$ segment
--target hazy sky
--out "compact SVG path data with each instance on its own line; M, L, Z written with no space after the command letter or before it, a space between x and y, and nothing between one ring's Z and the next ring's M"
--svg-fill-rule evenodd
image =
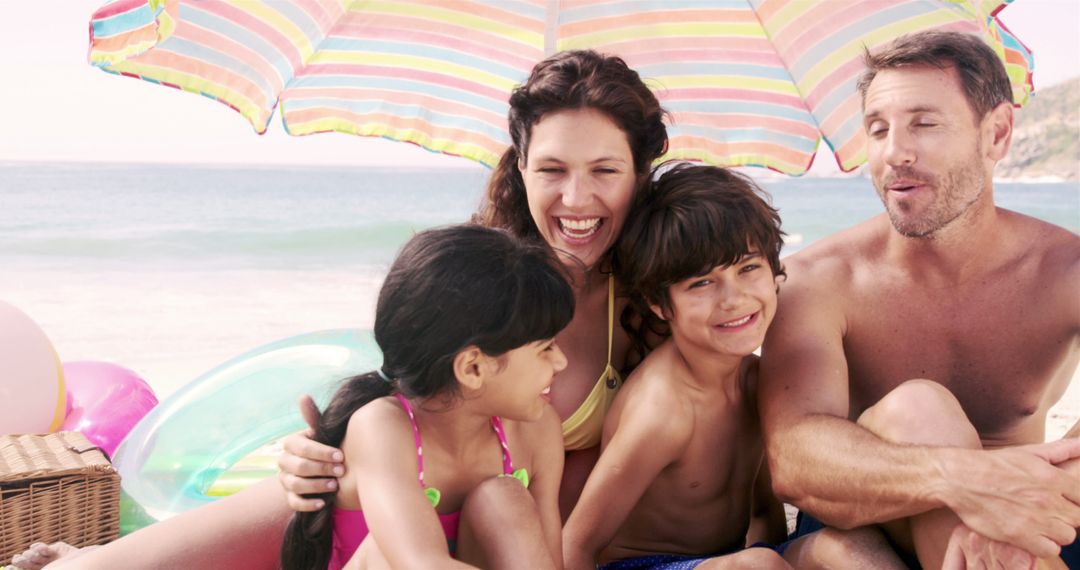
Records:
M104 73L86 64L89 16L105 0L65 0L61 2L34 0L8 4L0 21L0 160L223 162L267 164L303 163L365 165L473 166L468 160L434 154L405 143L337 134L291 137L284 134L276 115L266 135L257 136L245 119L233 110L204 98L140 81ZM1034 52L1036 90L1080 74L1080 0L1017 0L1002 11L1000 19ZM819 155L814 171L836 170L832 158Z

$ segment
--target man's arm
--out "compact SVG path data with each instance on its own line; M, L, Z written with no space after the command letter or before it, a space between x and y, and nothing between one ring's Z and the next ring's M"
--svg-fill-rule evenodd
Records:
M848 374L843 345L845 329L844 302L833 283L803 272L804 281L791 280L783 286L778 313L764 343L759 401L774 489L780 498L810 512L828 524L846 529L905 517L948 506L973 529L990 538L1015 544L1036 554L1049 555L1055 551L1052 537L1062 534L1047 514L1050 507L1066 521L1080 515L1080 489L1071 489L1067 476L1042 457L1048 453L1070 456L1080 453L1080 445L1047 451L1035 446L986 452L953 448L901 445L888 442L849 420ZM798 276L798 265L790 273Z
M610 441L605 441L601 455L586 483L580 499L568 519L563 531L564 560L566 569L595 568L599 553L609 544L632 510L661 471L681 455L691 434L691 422L679 410L676 398L656 390L649 393L642 391L632 395L624 390L617 398L629 397L620 413L610 413L605 420L605 433L613 431Z

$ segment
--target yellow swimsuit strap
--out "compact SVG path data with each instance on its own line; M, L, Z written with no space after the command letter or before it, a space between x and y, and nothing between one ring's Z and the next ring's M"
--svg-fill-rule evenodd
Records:
M608 308L608 357L606 367L581 405L568 417L562 423L565 450L586 449L600 444L604 418L621 384L622 378L611 362L613 347L614 307L614 277L609 275Z

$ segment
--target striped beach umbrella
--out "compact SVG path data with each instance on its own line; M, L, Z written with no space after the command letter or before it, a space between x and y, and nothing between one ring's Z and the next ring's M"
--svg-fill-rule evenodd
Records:
M840 167L847 172L866 161L855 83L861 71L861 54L906 33L928 29L956 30L979 35L1002 56L1012 80L1017 101L1023 104L1031 90L1031 54L995 17L1011 0L202 0L115 0L92 14L89 61L107 72L144 79L218 100L237 110L262 134L278 105L285 130L294 136L333 131L388 138L494 165L509 142L506 125L508 95L538 61L558 50L589 48L623 57L651 85L672 116L670 158L699 160L714 164L763 166L794 175L807 171L823 139L832 150Z

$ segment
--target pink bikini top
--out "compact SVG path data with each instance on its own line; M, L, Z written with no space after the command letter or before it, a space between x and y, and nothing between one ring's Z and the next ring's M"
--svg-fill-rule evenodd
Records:
M369 532L364 515L362 510L351 510L333 507L333 545L328 570L340 570L347 563ZM399 393L395 394L408 416L413 430L416 449L420 485L434 508L438 506L441 496L440 490L425 485L423 457L420 434L413 410L408 400ZM499 440L503 453L503 476L510 476L518 479L528 488L528 475L525 469L513 469L505 432L499 417L491 416L491 425ZM455 553L460 515L459 511L438 516L447 539L451 554Z

